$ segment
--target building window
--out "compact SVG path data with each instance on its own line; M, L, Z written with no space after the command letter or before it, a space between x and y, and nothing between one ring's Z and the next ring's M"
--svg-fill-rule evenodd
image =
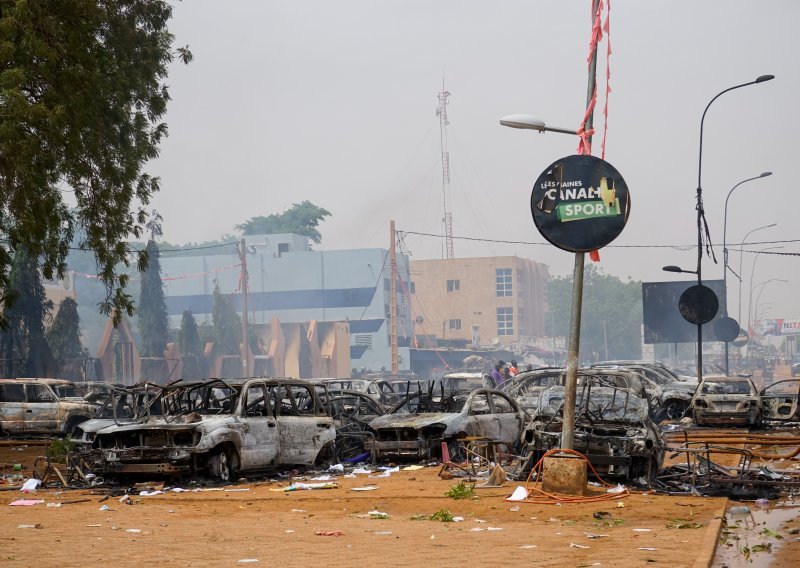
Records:
M513 323L513 308L509 307L497 308L497 320L498 336L509 336L514 334Z
M364 347L367 349L372 349L373 344L372 340L372 336L368 334L355 334L354 337L354 345Z
M454 292L459 290L460 288L460 280L448 280L447 283L447 291L450 292Z
M410 283L409 281L409 288L410 294L415 294L415 284L412 280Z
M448 323L449 325L449 330L452 331L456 331L461 330L461 319L450 319Z
M278 243L278 254L286 253L290 252L290 243Z
M496 293L497 297L505 297L512 296L512 269L508 268L496 269Z

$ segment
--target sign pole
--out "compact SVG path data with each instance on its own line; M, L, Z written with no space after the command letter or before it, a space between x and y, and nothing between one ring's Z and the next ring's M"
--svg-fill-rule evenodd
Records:
M577 375L579 360L579 352L585 252L576 252L574 261L572 302L566 376L564 405L561 444L562 449L573 450L576 403ZM595 95L596 79L597 49L594 48L590 62L588 73L587 100L587 108L589 108ZM593 110L587 116L584 132L591 132L593 125ZM596 16L599 0L592 0L592 19L593 25ZM590 149L592 136L588 134L586 146Z

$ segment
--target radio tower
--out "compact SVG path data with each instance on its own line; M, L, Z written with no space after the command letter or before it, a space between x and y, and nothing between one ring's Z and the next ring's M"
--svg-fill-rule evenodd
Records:
M447 128L449 124L447 113L448 97L452 94L444 89L444 79L442 91L438 93L437 97L438 101L438 107L436 113L439 118L440 124L440 136L442 171L442 185L444 212L443 225L444 223L446 259L454 259L452 228L452 214L449 209L448 202L450 179L449 156L447 137Z

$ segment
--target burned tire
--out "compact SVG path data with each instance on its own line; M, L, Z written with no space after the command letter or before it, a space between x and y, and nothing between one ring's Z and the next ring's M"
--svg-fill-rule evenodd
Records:
M238 453L231 446L218 449L208 457L207 465L208 475L212 478L221 481L232 481L237 476L239 465Z
M665 420L679 420L685 416L689 407L688 402L674 399L666 401L660 413L658 422Z

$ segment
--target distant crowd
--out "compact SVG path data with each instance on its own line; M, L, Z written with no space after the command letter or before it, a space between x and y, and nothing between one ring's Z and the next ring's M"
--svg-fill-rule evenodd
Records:
M503 360L499 360L487 377L490 383L487 387L492 388L500 388L505 382L510 380L520 372L520 369L516 360L511 360L510 364L505 363ZM528 364L524 371L533 370L533 366Z

